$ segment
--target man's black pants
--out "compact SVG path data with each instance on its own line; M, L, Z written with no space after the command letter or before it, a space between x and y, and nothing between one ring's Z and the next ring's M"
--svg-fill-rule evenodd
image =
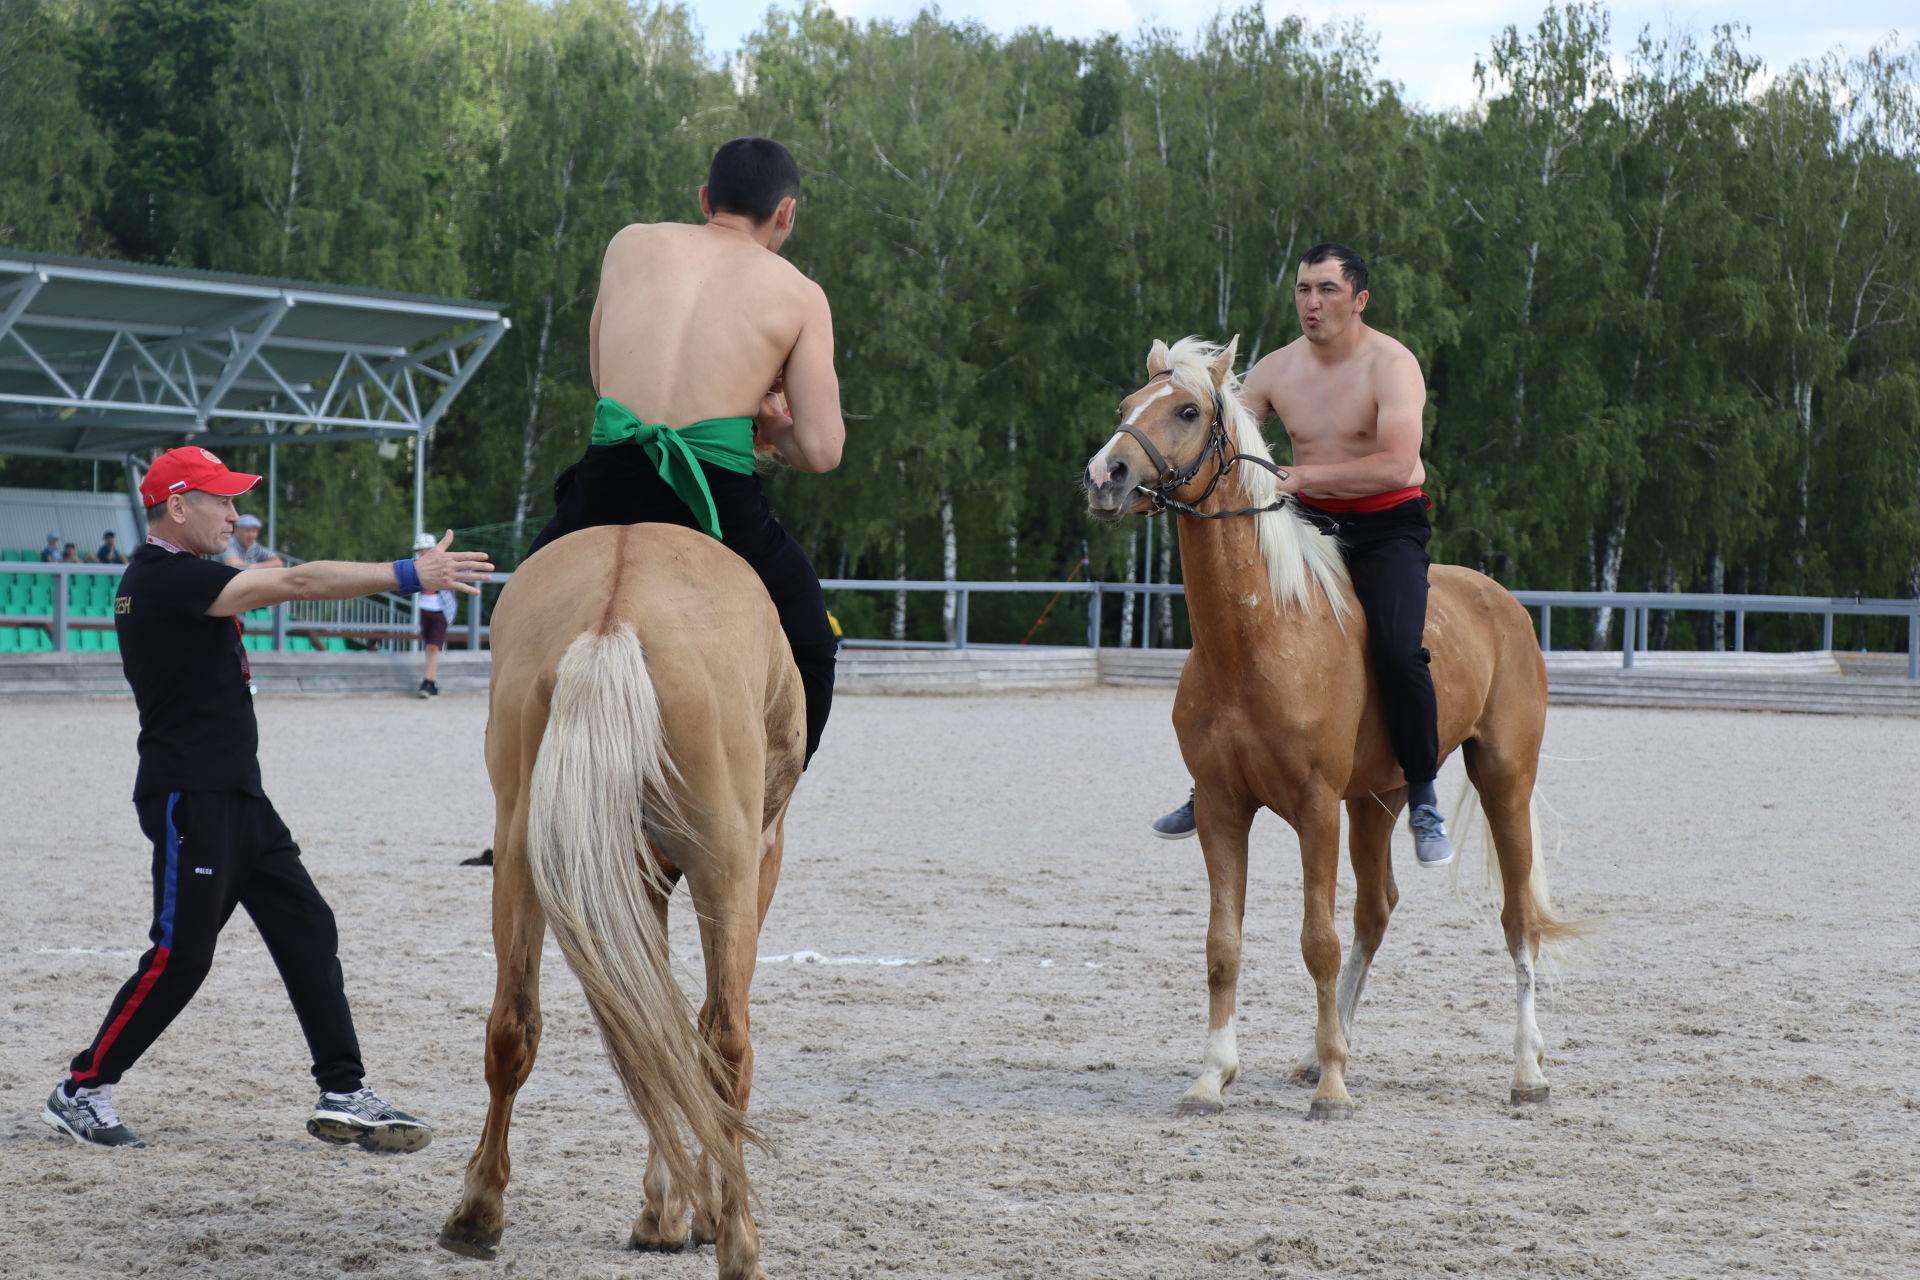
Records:
M349 1093L362 1085L363 1070L337 952L335 917L306 872L298 847L266 797L238 792L176 792L139 798L134 802L143 831L152 843L153 917L150 948L115 997L92 1044L69 1064L72 1078L80 1088L115 1084L188 1004L210 969L218 936L237 905L246 908L277 966L310 1048L315 1079L324 1090Z
M792 650L804 690L806 706L807 761L817 750L831 707L837 640L834 636L816 571L798 544L772 516L758 478L702 462L702 468L718 512L723 544L747 561L766 586ZM588 446L581 461L563 471L553 487L558 510L530 547L529 555L562 536L590 527L655 522L698 528L693 513L660 475L642 448L629 444Z
M1300 504L1306 515L1341 541L1352 584L1368 624L1371 662L1380 688L1390 741L1408 783L1432 782L1438 771L1437 709L1428 651L1423 644L1429 586L1427 545L1431 536L1426 497L1420 496L1383 511L1335 513L1318 510L1307 499Z

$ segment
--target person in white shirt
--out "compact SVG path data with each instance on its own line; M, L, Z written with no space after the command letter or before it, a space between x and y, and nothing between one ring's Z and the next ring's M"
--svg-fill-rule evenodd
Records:
M424 699L438 695L437 676L440 658L449 625L453 622L458 607L456 594L451 591L423 592L418 597L420 632L426 653L424 677L420 683L417 696ZM438 545L431 534L421 532L416 535L414 542L414 556Z

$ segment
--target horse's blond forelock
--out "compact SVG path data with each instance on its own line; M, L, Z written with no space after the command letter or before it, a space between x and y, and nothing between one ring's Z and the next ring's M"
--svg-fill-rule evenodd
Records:
M1270 587L1276 607L1295 605L1310 613L1325 601L1342 624L1350 613L1347 568L1336 542L1303 519L1290 503L1280 509L1255 515L1258 544L1267 565ZM1241 379L1230 367L1216 389L1212 365L1227 348L1190 335L1170 347L1171 383L1206 401L1218 392L1231 450L1271 462L1273 457L1260 431L1239 398ZM1240 490L1241 500L1228 499L1231 506L1266 507L1279 497L1275 475L1261 467L1241 464L1231 469L1221 491Z

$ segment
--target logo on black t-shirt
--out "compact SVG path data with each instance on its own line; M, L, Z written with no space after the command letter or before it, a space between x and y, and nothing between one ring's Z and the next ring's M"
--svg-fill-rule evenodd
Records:
M115 597L115 615L123 615L131 613L132 598L127 595L120 595Z

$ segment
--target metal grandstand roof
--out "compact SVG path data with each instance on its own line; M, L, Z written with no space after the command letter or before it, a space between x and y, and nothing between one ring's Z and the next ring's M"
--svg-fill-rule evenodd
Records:
M259 277L0 250L0 452L75 459L129 459L136 454L180 444L287 443L416 437L428 433L509 326L497 304Z

